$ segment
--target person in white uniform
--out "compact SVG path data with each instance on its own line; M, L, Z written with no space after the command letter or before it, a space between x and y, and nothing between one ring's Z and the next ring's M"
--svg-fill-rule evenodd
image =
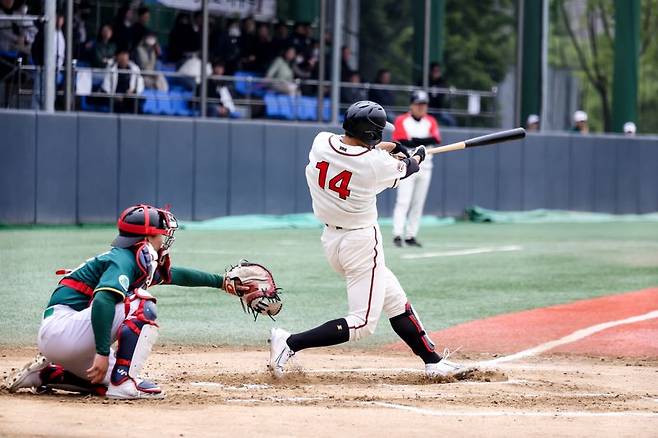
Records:
M425 157L425 148L421 146L409 153L399 143L382 142L382 132L386 124L386 113L379 104L369 101L359 101L348 107L343 124L345 134L341 136L328 132L320 132L314 139L306 169L306 177L312 199L314 214L325 226L321 239L325 254L332 268L345 278L349 310L347 316L329 321L308 331L292 334L280 328L271 329L269 368L277 379L283 376L285 363L298 351L309 348L335 345L360 339L373 334L382 312L386 314L394 330L416 355L424 361L426 374L431 377L451 375L461 372L463 368L436 354L434 344L426 333L397 278L386 265L381 234L377 221L376 195L386 189L395 187L403 180L417 172Z
M393 228L394 244L399 247L403 246L403 235L405 245L418 247L422 246L416 239L418 233L423 210L431 180L433 164L432 157L428 155L419 172L400 182L393 214ZM441 138L438 124L435 118L427 113L429 97L425 91L419 90L413 92L411 96L410 111L396 118L393 139L409 149L421 146L435 145L441 143Z

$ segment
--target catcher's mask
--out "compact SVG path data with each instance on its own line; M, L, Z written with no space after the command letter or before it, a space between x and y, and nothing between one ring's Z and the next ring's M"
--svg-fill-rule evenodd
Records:
M164 235L161 251L165 251L169 249L175 240L174 233L178 228L178 223L174 215L166 209L161 209L145 204L139 204L128 208L122 212L117 222L117 226L119 230L119 234L114 240L111 245L119 248L128 248L145 239L146 236Z

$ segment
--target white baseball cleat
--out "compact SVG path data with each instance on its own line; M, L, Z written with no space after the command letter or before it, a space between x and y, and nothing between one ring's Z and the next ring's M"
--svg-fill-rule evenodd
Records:
M162 399L166 396L159 387L158 385L150 381L138 378L136 379L129 378L119 385L111 384L109 386L106 395L107 398L128 400L135 399Z
M46 357L39 353L35 358L13 374L7 378L6 385L9 392L15 392L19 389L26 388L37 388L43 383L39 373L50 364L49 363Z
M468 370L465 366L449 361L443 358L440 362L427 364L425 366L425 370L426 376L431 378L436 377L448 377L457 375Z
M270 357L268 367L272 373L276 378L282 378L284 373L283 369L288 360L295 354L288 345L286 341L290 337L290 333L282 329L274 328L271 331L270 339L268 341L270 344Z

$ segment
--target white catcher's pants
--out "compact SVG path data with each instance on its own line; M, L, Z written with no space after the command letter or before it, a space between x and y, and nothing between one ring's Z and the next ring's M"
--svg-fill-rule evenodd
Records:
M350 342L373 334L383 310L389 318L404 313L407 297L395 275L386 267L381 233L377 224L366 228L354 230L338 230L331 226L325 227L321 240L327 258L333 269L345 278L347 287L348 309L347 321L350 332Z
M393 236L400 236L406 238L416 237L419 229L420 221L431 181L432 171L432 167L424 168L422 164L420 171L399 182L393 216ZM406 234L405 231L405 221L406 223Z
M91 306L79 312L65 305L55 305L53 314L42 321L38 335L38 350L52 362L60 365L77 376L88 380L86 370L91 367L96 353L95 342L91 321ZM112 324L111 339L112 344L116 339L118 330L122 322L126 319L124 303L122 302L115 306L115 316ZM111 372L114 366L115 360L114 349L109 354L109 366L103 384L109 385ZM129 315L136 311L141 300L137 299L131 302Z

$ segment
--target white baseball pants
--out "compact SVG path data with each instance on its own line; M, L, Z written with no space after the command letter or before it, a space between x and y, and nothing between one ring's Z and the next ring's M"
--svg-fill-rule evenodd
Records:
M398 236L408 238L416 237L419 229L421 217L429 188L432 174L432 167L426 168L421 166L420 171L399 182L393 216L393 237ZM406 223L406 233L405 230L405 221Z
M61 365L68 371L83 379L88 379L86 371L91 367L96 353L95 340L91 323L91 306L79 312L65 305L55 305L53 314L42 320L38 335L38 350L52 362ZM112 325L111 340L112 344L116 340L118 329L126 318L124 303L120 302L115 307L115 315ZM109 356L109 366L103 384L109 385L111 372L114 366L115 360L114 350L112 349ZM141 299L137 299L131 302L129 315L136 311Z
M407 297L395 275L386 267L381 234L378 224L370 227L355 230L337 229L331 226L325 227L321 240L327 259L334 270L344 277L346 281L348 304L348 314L345 318L350 330L350 341L354 341L373 334L383 310L389 318L405 313Z

